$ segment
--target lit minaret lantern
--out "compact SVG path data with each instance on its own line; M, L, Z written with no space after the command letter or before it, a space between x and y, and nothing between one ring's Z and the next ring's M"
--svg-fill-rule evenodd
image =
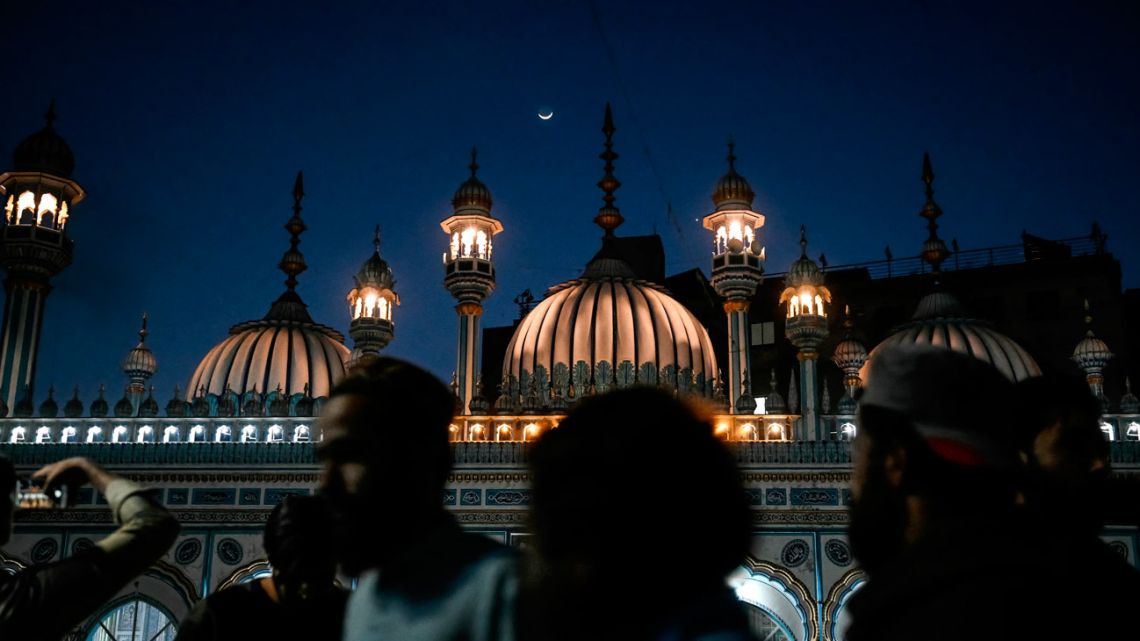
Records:
M854 322L849 308L845 308L844 331L843 340L836 346L832 356L832 361L843 371L845 391L836 408L836 414L843 416L854 416L858 406L855 397L857 391L862 382L860 372L867 359L868 353L864 345L854 337Z
M380 233L378 225L375 230L373 242L374 253L362 266L354 278L355 286L347 296L351 318L349 333L354 342L351 362L358 362L362 357L376 356L393 339L394 327L392 316L394 307L400 304L399 295L394 291L395 281L391 268L380 256Z
M787 315L785 323L785 335L798 350L799 372L802 403L802 437L808 440L820 440L824 438L817 405L819 383L817 370L818 348L828 336L827 313L831 300L830 292L824 284L824 274L815 261L807 255L806 229L801 225L800 236L801 256L792 265L785 279L785 287L778 302L787 304Z
M51 290L50 279L72 262L73 241L65 234L70 212L86 194L80 185L70 179L74 166L74 157L68 145L54 130L54 100L45 115L46 127L22 140L13 153L13 170L0 174L0 191L5 201L5 219L0 235L0 262L9 274L5 281L6 299L0 352L0 399L10 408L25 396L34 382L35 368L46 297Z
M730 141L728 145L728 171L717 183L712 196L715 210L703 219L703 226L714 233L713 263L711 283L719 295L725 298L724 308L728 319L728 387L731 411L738 414L748 407L755 407L747 375L750 371L750 327L748 313L751 299L762 281L765 252L757 236L758 231L764 224L765 216L751 209L755 194L748 182L735 171L734 144Z
M482 314L482 302L495 288L495 271L492 259L493 237L504 230L502 223L491 215L492 199L490 191L477 177L476 149L472 149L470 166L471 175L457 190L452 198L453 214L441 222L441 227L450 239L448 250L442 255L445 268L444 285L458 302L456 309L459 321L456 372L457 387L456 393L464 414L470 413L470 402L474 394L478 368L479 319Z

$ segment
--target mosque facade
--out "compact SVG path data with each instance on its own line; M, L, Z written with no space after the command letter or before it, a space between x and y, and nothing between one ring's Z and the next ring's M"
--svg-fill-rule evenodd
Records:
M1092 315L1104 297L1120 302L1119 265L1105 249L1103 235L1057 242L1023 238L1022 248L982 261L940 238L932 164L924 158L926 236L917 257L834 268L809 256L807 230L801 230L801 256L782 272L766 273L762 212L754 210L754 189L738 171L730 144L727 173L713 186L712 209L702 220L712 247L710 270L665 277L659 238L617 236L623 217L617 206L613 118L607 106L603 129L603 204L593 221L603 230L601 245L578 278L555 285L512 328L480 328L483 306L495 287L494 238L507 224L494 216L491 190L478 178L476 157L452 200L453 214L442 221L443 283L456 299L455 419L451 427L455 464L442 500L464 526L512 546L526 545L527 444L556 425L580 398L631 385L655 385L707 404L716 432L735 452L753 503L755 531L751 555L729 578L765 639L843 639L845 603L863 580L845 537L852 437L858 432L857 393L868 363L885 344L930 344L974 355L1017 381L1040 373L1037 357L1055 359L1058 339L1042 329L1036 353L982 318L972 318L954 286L981 277L1013 284L1058 267L1086 274L1085 302L1062 354L1079 365L1104 408L1102 424L1118 473L1140 474L1140 404L1120 370ZM86 194L71 177L75 159L49 113L46 126L20 143L0 183L6 216L0 230L0 261L8 273L0 358L0 448L23 474L60 458L83 455L156 489L184 526L177 542L164 558L74 632L77 639L172 638L178 620L203 596L269 572L259 540L267 513L284 495L311 492L318 478L312 449L321 436L316 420L332 386L355 362L377 354L392 340L400 301L392 269L380 254L379 239L351 283L348 335L312 319L295 286L307 263L298 246L303 232L303 176L295 177L293 215L286 220L288 246L278 266L286 275L285 288L262 318L237 322L188 375L186 387L161 406L148 382L158 368L143 317L138 341L121 362L126 391L120 399L34 398L35 364L51 278L70 264L73 249L66 222ZM61 559L90 546L113 527L102 499L86 488L71 498L72 508L23 512L0 564L4 572ZM1110 527L1103 536L1115 550L1135 565L1139 542L1134 528ZM659 527L697 527L672 515L661 514ZM630 590L666 565L632 575ZM1098 294L1115 264L1116 290Z

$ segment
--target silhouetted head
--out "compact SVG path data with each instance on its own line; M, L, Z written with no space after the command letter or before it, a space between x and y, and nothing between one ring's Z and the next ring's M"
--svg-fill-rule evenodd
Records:
M584 400L560 425L542 436L530 452L532 483L532 527L538 560L531 580L543 622L553 627L552 636L586 638L623 621L651 630L678 607L724 587L724 576L743 561L750 545L750 506L732 453L713 434L712 425L670 394L655 388L628 388Z
M1013 385L992 366L973 357L943 348L920 346L894 346L876 353L860 398L859 431L853 446L852 502L849 536L854 554L870 575L895 558L919 538L940 535L945 529L1012 515L1021 465L1007 427L1013 419ZM921 520L916 518L915 504L921 505Z
M340 518L344 570L354 574L366 568L380 565L444 515L441 495L451 464L448 430L455 401L449 389L430 373L405 361L380 356L355 369L332 389L319 421L324 436L316 453L322 465L320 489Z
M333 589L336 565L334 533L329 528L331 512L326 501L320 496L287 496L272 511L265 527L263 543L269 562L273 569L273 578L283 602L306 600Z
M16 493L17 479L14 467L9 459L0 453L0 546L7 544L11 537L13 524L13 518L17 503L15 493Z
M1100 428L1101 406L1084 379L1075 371L1048 374L1023 381L1017 385L1019 411L1022 419L1018 424L1017 436L1020 448L1027 460L1031 475L1026 497L1028 504L1042 516L1055 516L1058 526L1095 534L1103 526L1104 504L1106 488L1110 481L1109 446Z

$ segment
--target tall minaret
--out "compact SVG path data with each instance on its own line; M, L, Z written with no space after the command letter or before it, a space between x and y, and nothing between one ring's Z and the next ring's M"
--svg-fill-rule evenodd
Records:
M142 322L137 345L129 351L122 361L122 369L128 380L126 396L132 407L131 415L136 415L147 391L148 380L157 372L157 362L153 353L145 343L148 333L147 326L148 316L144 313L142 317Z
M70 211L86 195L81 186L70 179L74 166L74 157L68 145L54 130L54 100L45 115L46 126L20 143L13 153L13 170L0 175L0 191L5 197L5 220L0 236L0 262L8 273L4 283L6 292L0 358L0 399L12 408L34 383L36 361L46 298L51 289L50 280L72 262L73 242L65 233Z
M823 285L824 279L821 269L807 254L807 240L805 227L801 226L800 235L801 256L792 265L785 279L786 287L779 299L780 304L787 303L787 314L785 324L785 335L798 351L802 430L799 438L803 440L824 440L824 436L818 410L819 383L817 367L818 349L828 335L827 318L827 307L832 300L828 288Z
M755 194L750 185L735 169L734 144L730 141L728 145L728 171L717 183L712 196L715 211L703 218L703 226L714 233L713 265L711 283L719 295L725 298L724 308L728 319L728 379L729 405L732 413L743 413L755 408L749 381L750 363L750 326L748 313L751 299L762 281L765 251L756 234L764 224L765 216L751 209Z
M373 241L374 253L362 266L354 278L355 286L348 294L351 321L348 333L354 342L351 362L358 362L361 358L378 355L380 350L387 346L394 336L394 324L392 318L393 308L400 303L398 294L394 291L395 281L391 268L380 256L380 231L377 225Z
M453 214L439 223L450 239L448 250L442 255L445 268L444 285L458 302L456 309L459 321L456 371L456 394L464 414L469 413L479 366L479 320L482 313L482 302L495 288L495 272L492 260L493 237L504 230L502 223L491 215L492 199L490 191L477 177L476 149L471 150L470 178L459 186L452 199Z

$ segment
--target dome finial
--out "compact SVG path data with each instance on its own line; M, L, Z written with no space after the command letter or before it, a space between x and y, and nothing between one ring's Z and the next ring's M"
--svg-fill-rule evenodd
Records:
M613 193L622 185L613 173L614 169L613 161L620 156L613 150L613 135L616 130L614 126L611 105L607 101L605 109L604 122L602 131L605 136L604 151L598 156L605 161L604 170L604 175L597 185L604 193L603 199L604 204L593 221L604 230L606 237L613 237L615 229L623 223L624 219L619 210L614 204L616 198Z
M46 123L46 129L53 129L54 123L57 117L55 109L55 100L54 97L50 100L48 110L44 115Z
M728 152L726 158L728 166L727 172L719 179L714 188L712 199L717 211L740 209L751 209L755 194L748 181L737 172L735 166L735 145L734 140L730 134L727 142Z
M800 233L800 239L799 243L801 247L801 257L806 259L807 255L807 249L808 241L806 235L806 229L805 225L801 224Z
M936 221L942 214L941 209L934 200L934 191L933 187L934 175L929 153L924 151L923 162L922 181L925 185L926 202L919 215L927 219L927 227L929 231L928 239L923 243L922 259L931 265L933 273L937 274L941 272L941 264L951 253L937 233L938 225Z
M380 251L380 226L376 225L374 230L374 234L373 245L375 254L379 255Z
M471 172L471 178L475 178L479 167L477 163L477 147L473 146L471 150L471 162L468 166Z
M149 333L147 329L148 315L146 311L142 315L142 320L141 327L138 333L140 338L140 347L144 342Z
M732 136L730 133L727 143L728 151L727 160L729 167L729 173L735 173L735 168L734 164L736 159L734 152L734 141Z
M307 269L303 256L298 249L301 234L305 231L306 227L301 217L302 207L301 203L304 196L303 177L303 171L299 170L296 176L293 191L293 216L286 222L285 229L291 234L290 247L283 256L278 266L287 276L285 283L288 292L294 292L297 284L297 276Z

